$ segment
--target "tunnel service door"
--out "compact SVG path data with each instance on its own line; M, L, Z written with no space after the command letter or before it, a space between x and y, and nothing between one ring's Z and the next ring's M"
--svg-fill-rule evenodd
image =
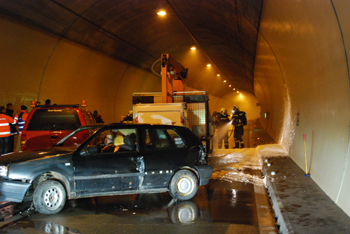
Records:
M75 172L74 170L75 191L83 197L83 194L112 192L138 189L142 184L144 172L143 171L144 166L143 157L136 150L136 129L108 129L97 134L84 148L79 155L75 155L73 161Z

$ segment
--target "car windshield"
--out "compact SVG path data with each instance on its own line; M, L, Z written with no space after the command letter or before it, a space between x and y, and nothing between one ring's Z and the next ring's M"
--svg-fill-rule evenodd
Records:
M88 138L92 135L99 129L102 127L100 126L84 126L74 131L65 137L57 143L54 147L73 147L77 148L78 147Z

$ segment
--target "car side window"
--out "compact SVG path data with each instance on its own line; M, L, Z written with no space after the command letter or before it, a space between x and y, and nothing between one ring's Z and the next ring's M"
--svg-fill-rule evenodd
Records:
M174 148L182 148L186 145L185 144L183 140L174 130L170 129L146 129L145 132L145 145L146 149L155 149Z
M89 155L94 154L113 153L133 151L137 151L137 133L136 129L130 129L116 128L114 129L110 129L104 130L95 135L91 140L86 147L82 152L83 155L87 154Z

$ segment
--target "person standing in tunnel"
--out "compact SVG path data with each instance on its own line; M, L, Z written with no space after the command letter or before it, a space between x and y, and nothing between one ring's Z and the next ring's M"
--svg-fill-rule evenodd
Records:
M9 139L11 135L11 133L10 126L16 124L17 122L17 114L15 118L13 118L11 117L6 114L5 108L4 106L0 106L0 155L8 153L13 151L9 151Z
M132 123L133 119L133 111L131 110L129 110L128 115L120 122L125 123Z
M233 148L239 148L239 143L242 149L243 147L244 149L244 143L243 139L244 131L244 125L247 125L246 113L244 111L240 111L238 106L234 105L236 106L233 106L232 125L234 125L235 129L234 128L235 147Z
M229 115L227 113L227 109L223 108L221 108L220 113L217 118L216 122L216 126L218 130L218 138L219 140L218 144L218 148L222 149L222 140L224 140L225 149L227 149L229 148L228 137L228 131L230 126L229 122L230 123Z
M17 130L16 125L10 124L10 129L11 133L8 140L8 145L7 152L9 153L14 151L15 135L18 135L18 131ZM12 103L8 103L7 106L6 111L6 115L11 116L9 117L14 118L13 113L14 112ZM17 124L17 118L18 120L17 114L15 117L16 122Z
M45 105L51 105L51 100L50 99L46 99L45 101Z
M27 109L28 108L24 105L21 106L21 111L18 118L18 128L20 136L21 136L24 125L28 115Z
M103 119L101 115L99 115L97 110L95 110L93 114L93 115L95 119L96 123L104 123Z

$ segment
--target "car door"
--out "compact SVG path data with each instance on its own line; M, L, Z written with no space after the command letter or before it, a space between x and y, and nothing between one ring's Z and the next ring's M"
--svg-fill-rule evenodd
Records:
M147 126L143 131L143 142L145 150L144 154L145 168L144 188L160 188L167 187L170 180L176 169L185 166L193 166L187 159L188 151L187 147L182 137L173 129L164 126Z
M144 163L143 158L138 149L137 138L138 140L137 130L134 128L128 128L116 127L114 128L102 129L94 135L86 142L81 151L76 153L73 157L74 173L74 186L78 196L82 194L98 193L101 194L111 192L131 190L138 190L142 184L144 173Z

